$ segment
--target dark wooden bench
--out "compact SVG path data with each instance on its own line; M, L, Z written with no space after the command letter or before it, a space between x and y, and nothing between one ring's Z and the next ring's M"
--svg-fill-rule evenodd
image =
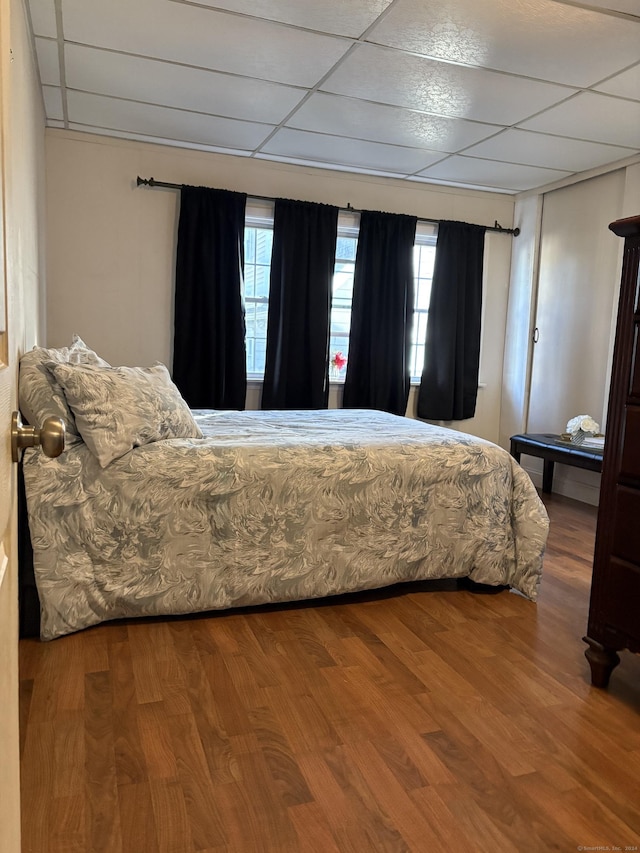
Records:
M543 480L542 491L549 494L552 490L554 467L555 462L598 472L602 472L602 464L603 454L602 450L582 447L563 440L556 434L530 434L513 435L510 440L510 453L519 463L522 454L543 458Z

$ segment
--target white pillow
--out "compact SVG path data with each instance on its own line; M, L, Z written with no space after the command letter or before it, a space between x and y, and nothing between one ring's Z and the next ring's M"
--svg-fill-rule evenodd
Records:
M202 433L164 364L157 364L150 368L130 367L102 367L90 365L65 365L52 362L47 365L62 388L69 406L74 415L77 428L83 440L103 468L136 447L160 440L174 438L202 438Z
M93 350L89 348L79 336L73 335L71 347L55 348L36 347L23 355L20 361L19 384L19 407L27 422L34 427L41 427L45 419L50 416L60 417L64 422L67 434L71 436L78 434L73 415L69 408L63 392L52 373L47 369L46 364L52 362L78 364L90 364L102 366L109 366L108 362L99 357Z

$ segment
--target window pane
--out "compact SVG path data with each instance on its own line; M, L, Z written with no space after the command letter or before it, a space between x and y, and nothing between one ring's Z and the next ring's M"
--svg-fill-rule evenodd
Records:
M329 347L330 369L330 380L343 380L346 373L346 364L348 357L352 298L353 294L353 281L357 243L357 238L341 234L339 229L336 247L336 259L332 287L332 304L330 322L330 338Z
M246 340L246 349L247 371L249 373L254 372L254 368L255 340L247 335Z
M255 296L258 298L263 298L268 299L269 293L269 286L270 266L255 266Z
M266 359L266 339L257 339L255 343L255 357L253 370L252 372L262 375L264 375Z
M332 290L333 298L343 299L350 303L352 299L353 289L353 284L354 264L347 265L341 262L336 268L334 274Z
M256 263L266 265L270 265L272 248L273 235L273 231L269 229L257 228L256 230Z
M415 308L421 310L428 310L429 308L431 292L431 279L416 279L416 293Z
M244 240L245 264L251 264L255 262L255 233L256 229L252 228L245 228Z
M424 360L426 330L431 293L431 288L436 249L436 235L423 236L419 234L416 240L420 241L414 246L414 288L415 292L414 313L414 320L411 337L412 342L410 360L411 377L414 381L420 378L423 370Z
M336 251L336 259L355 261L356 254L357 240L356 238L338 236Z
M256 338L266 340L268 307L268 303L264 302L255 304L255 334Z
M331 335L349 335L351 314L351 305L339 308L335 307L332 310Z
M433 275L433 271L435 259L435 246L420 246L420 266L418 274L420 278L426 278L431 279Z
M244 273L244 293L245 299L248 297L253 297L255 294L255 267L245 262Z
M423 344L425 340L426 336L426 330L427 324L428 312L417 313L416 319L417 321L415 325L416 331L416 343Z
M245 258L243 295L246 313L246 336L247 370L249 375L264 375L266 344L266 332L268 305L270 264L273 233L271 228L255 226L245 226Z
M425 349L424 345L417 345L414 350L415 355L413 367L413 376L417 378L421 378L424 363L424 359Z

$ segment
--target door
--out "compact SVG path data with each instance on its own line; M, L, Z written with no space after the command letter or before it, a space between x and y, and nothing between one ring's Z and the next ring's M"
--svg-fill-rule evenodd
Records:
M624 170L620 170L545 194L542 221L538 293L536 314L537 340L534 347L527 432L563 433L569 419L580 414L590 414L602 427L605 417L608 386L610 342L617 298L620 242L608 229L608 224L618 217L624 191Z
M11 96L10 30L10 0L0 0L0 436L0 576L0 850L4 853L20 853L20 815L18 697L17 536L16 507L17 467L11 461L10 438L11 413L16 408L17 358L17 344L12 333L14 320L21 327L21 292L12 259L14 255L8 242L9 224L11 217L10 193L8 188L11 136L9 101Z

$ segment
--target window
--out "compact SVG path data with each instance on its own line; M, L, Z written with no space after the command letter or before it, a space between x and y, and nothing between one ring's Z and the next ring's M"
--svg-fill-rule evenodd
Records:
M424 363L426 330L436 249L437 227L426 223L419 222L417 227L413 261L414 265L414 311L411 335L410 366L410 375L412 380L419 380L422 374Z
M359 215L341 212L339 216L335 266L332 287L332 302L330 320L330 342L329 346L330 376L332 380L344 379L346 372L346 363L348 358L352 300L359 219Z
M273 237L273 204L255 202L248 205L245 223L244 242L244 298L246 321L246 355L247 373L249 378L263 378L265 368L270 267Z
M244 239L245 260L244 267L244 298L246 318L246 330L247 374L250 379L262 378L265 371L267 323L270 266L273 237L273 206L256 204L247 209ZM348 355L351 310L359 216L343 212L339 217L335 264L332 291L332 306L330 324L330 360L338 353L346 359ZM332 371L332 378L344 379L346 364L340 369Z
M337 352L348 359L350 322L359 217L353 215L351 220L346 213L340 213L335 269L334 273L330 339L330 365ZM414 313L411 333L410 374L412 380L420 380L422 373L424 360L426 329L437 240L437 225L418 221L414 250ZM331 379L345 379L346 363L341 368L330 366Z
M273 238L273 204L251 201L247 208L244 242L245 255L244 278L244 298L246 317L247 376L251 379L262 379L265 369L270 263ZM358 214L342 211L339 215L330 322L330 378L334 381L344 379L348 357L352 299L359 220ZM426 328L436 247L437 226L423 222L418 222L414 252L414 320L411 333L410 368L411 380L419 380L423 370Z

